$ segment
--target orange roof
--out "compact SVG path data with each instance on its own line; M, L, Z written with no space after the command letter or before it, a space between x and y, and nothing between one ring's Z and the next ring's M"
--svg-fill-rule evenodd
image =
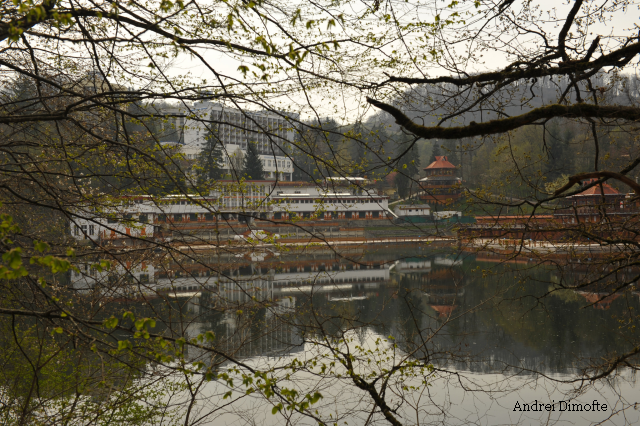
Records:
M451 315L453 311L457 306L458 305L430 305L430 307L439 313L439 317L444 317L451 316Z
M587 301L592 304L595 309L599 309L603 310L605 309L609 309L612 302L621 295L617 293L608 296L605 294L592 293L579 291L578 294L582 295Z
M602 191L600 189L600 185L596 185L576 195L579 196L598 195L602 195ZM620 192L607 183L602 183L602 189L605 195L616 195ZM585 185L590 184L597 179L591 179L582 183Z
M453 164L449 162L446 156L436 156L436 161L435 161L425 168L424 170L431 169L452 168L457 168Z

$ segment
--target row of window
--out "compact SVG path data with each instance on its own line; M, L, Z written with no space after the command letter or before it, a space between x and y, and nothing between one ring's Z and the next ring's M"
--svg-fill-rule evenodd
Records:
M263 164L267 167L288 168L292 167L291 166L291 162L287 160L277 160L262 159Z
M355 212L348 211L346 212L327 212L323 214L329 216L333 219L337 219L341 218L350 219L356 218L365 219L368 217L375 218L381 218L382 216L380 211L365 212L367 211ZM288 214L290 218L296 217L303 218L314 218L322 216L322 215L315 212L293 212ZM274 220L279 220L283 219L283 212L274 212Z
M426 171L427 176L440 175L451 175L455 174L455 169L430 169Z
M317 199L283 199L287 202L293 204L307 204L334 203L357 204L373 203L375 204L379 203L380 200L366 198L364 199Z
M425 194L420 197L422 198L427 197L430 195L434 195L453 194L453 195L462 193L460 192L462 191L458 188L428 188Z
M210 213L201 214L195 213L188 213L184 214L159 214L155 217L157 222L165 222L168 220L172 222L187 222L189 221L196 222L200 220L209 221L215 220L214 214ZM381 217L381 211L376 211L368 212L364 211L358 212L326 212L326 215L336 219L342 217L349 219L352 218L366 218L370 215L373 219ZM93 223L89 225L74 225L74 235L77 236L87 235L91 236L96 235L96 227ZM143 214L136 217L132 214L127 214L122 218L125 220L135 221L141 223L149 223L149 215ZM321 216L315 212L293 212L289 214L292 217L296 215L303 218L308 218ZM236 218L237 214L223 213L218 216L223 220L231 220ZM282 212L275 212L273 218L279 220L283 218ZM108 224L117 224L119 221L115 218L107 218ZM260 213L259 218L266 219L266 213Z
M149 216L146 214L140 214L140 215L136 217L135 215L131 214L127 214L123 215L123 220L130 221L136 220L137 222L144 223L148 223L149 221ZM107 217L107 223L110 224L114 224L119 222L119 220L113 217L109 217L108 219ZM92 226L94 225L89 225Z
M87 235L91 236L95 235L95 229L96 231L95 225L91 224L92 225L75 225L74 228L74 235L77 236L82 236Z

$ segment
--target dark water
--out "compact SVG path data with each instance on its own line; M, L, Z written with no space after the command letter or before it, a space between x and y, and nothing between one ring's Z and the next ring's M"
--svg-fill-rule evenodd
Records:
M196 261L176 259L157 263L133 273L135 281L147 274L146 291L171 300L177 312L164 324L172 333L193 336L208 330L216 332L218 349L259 368L282 365L294 359L310 359L322 353L313 343L328 337L350 337L352 345L375 349L377 339L392 336L398 347L397 355L435 367L425 387L419 380L403 379L417 388L388 394L405 424L615 424L633 424L639 420L635 405L640 396L632 370L620 367L604 378L594 381L579 381L586 375L597 375L608 361L633 349L640 341L640 334L635 327L635 313L640 309L639 296L630 290L602 300L602 289L557 290L557 284L567 269L530 263L526 258L514 263L476 253L459 253L445 247L397 246L343 249L339 254L323 247L302 252L199 253ZM349 380L318 376L301 370L292 380L300 390L321 389L324 397L318 408L328 421L344 414L340 424L385 424L379 413L370 417L368 400ZM237 400L238 410L217 412L225 386L216 382L208 384L200 400L200 408L210 424L283 424L283 417L271 414L271 405L256 397ZM189 360L202 359L212 364L220 362L220 372L231 365L191 349ZM85 277L74 280L75 288L88 291L98 285ZM580 411L568 411L559 401L581 404ZM541 410L519 411L534 406ZM572 267L577 274L581 267Z

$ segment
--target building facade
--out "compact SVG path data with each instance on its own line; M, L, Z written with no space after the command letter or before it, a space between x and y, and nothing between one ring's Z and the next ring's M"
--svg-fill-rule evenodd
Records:
M446 204L459 199L461 194L461 178L457 177L457 167L448 161L447 156L437 156L435 161L425 168L426 177L420 180L420 185L422 193L419 198L426 202L440 204Z
M395 212L398 217L409 217L414 216L427 217L431 215L431 207L427 204L408 204L406 205L400 205L395 208Z
M572 224L581 223L595 223L603 221L602 215L605 211L611 221L617 219L624 220L637 213L638 209L630 206L626 206L626 201L627 195L620 192L606 182L599 185L595 185L577 194L567 197L562 200L562 207L554 212L554 216L558 218L564 223ZM588 179L581 183L582 187L586 187L598 179Z
M286 154L289 150L288 144L294 139L294 127L287 118L297 119L297 115L264 111L255 112L225 107L219 103L207 102L198 102L188 108L163 108L162 113L169 117L164 124L160 140L163 145L178 146L187 159L196 160L205 146L206 137L211 131L223 147L223 159L222 168L229 174L242 169L242 161L250 143L254 143L262 161L265 174L264 179L292 181L293 169L292 159Z
M200 196L184 194L160 197L144 196L129 196L121 198L120 203L102 211L78 214L71 224L71 233L74 238L97 240L137 237L153 238L159 227L194 223L201 227L214 226L216 222L248 223L256 220L289 221L294 219L331 220L386 219L388 212L388 197L380 195L374 190L369 190L365 187L342 184L328 180L320 185L306 182L268 181L247 181L242 184L230 180L221 182L206 196Z

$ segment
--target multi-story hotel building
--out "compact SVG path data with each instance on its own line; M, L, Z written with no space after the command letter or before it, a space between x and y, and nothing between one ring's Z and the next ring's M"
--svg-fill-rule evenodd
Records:
M265 111L254 112L226 107L218 103L208 102L198 102L189 108L165 108L160 112L167 116L160 139L162 145L176 145L187 159L197 159L205 145L205 137L212 129L216 138L222 143L224 152L223 169L229 173L242 167L242 158L246 154L249 143L255 143L265 171L264 179L291 181L293 173L293 162L287 154L289 142L294 140L294 127L287 118L298 119L296 114Z

